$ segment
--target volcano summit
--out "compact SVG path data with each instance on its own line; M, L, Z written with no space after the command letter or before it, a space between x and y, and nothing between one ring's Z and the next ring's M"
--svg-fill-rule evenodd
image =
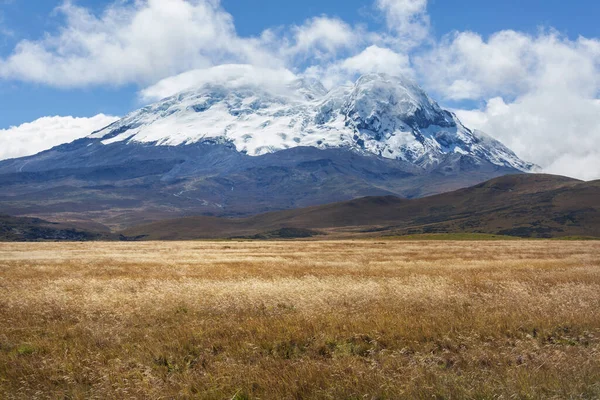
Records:
M122 227L163 218L195 214L226 216L240 216L268 211L322 204L365 196L390 195L412 198L443 192L475 184L500 175L530 171L535 166L520 159L500 142L482 133L465 127L453 113L444 110L410 79L381 74L361 76L353 85L341 86L328 91L320 82L308 79L292 80L276 85L209 83L177 94L131 113L120 120L80 140L28 157L0 162L0 206L11 215L37 216L52 220L91 221L111 227Z

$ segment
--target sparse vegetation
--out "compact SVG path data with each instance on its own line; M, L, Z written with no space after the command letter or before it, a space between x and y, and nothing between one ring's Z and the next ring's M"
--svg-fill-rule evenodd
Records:
M419 234L400 236L393 236L385 237L385 239L404 240L428 240L458 241L501 240L520 240L523 238L512 236L477 233L441 233L439 234Z
M380 240L358 241L78 243L0 243L0 399L68 398L195 399L597 399L600 395L600 243L595 241L398 241Z
M241 237L237 239L263 240L284 239L296 239L309 238L322 235L322 233L317 231L308 229L300 228L283 228L276 230L246 237Z

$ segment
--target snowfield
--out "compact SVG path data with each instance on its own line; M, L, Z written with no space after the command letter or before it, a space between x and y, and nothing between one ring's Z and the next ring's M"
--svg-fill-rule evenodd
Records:
M119 142L130 143L153 143L159 146L176 146L208 141L232 143L238 151L251 156L258 156L300 146L320 148L346 148L359 152L372 153L384 158L402 160L426 168L440 164L448 154L470 155L478 160L527 172L534 166L519 159L512 151L496 140L480 132L474 132L463 125L453 113L444 110L415 83L408 79L381 74L371 74L360 77L354 85L341 86L328 91L319 81L305 79L291 81L277 87L243 84L235 86L219 84L206 84L192 90L185 91L138 110L90 136L106 144Z

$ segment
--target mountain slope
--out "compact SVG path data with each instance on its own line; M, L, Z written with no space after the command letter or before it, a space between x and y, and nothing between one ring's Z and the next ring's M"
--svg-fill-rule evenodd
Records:
M328 205L269 213L242 219L191 217L158 222L144 226L135 227L125 231L125 235L167 240L249 236L266 233L286 228L317 230L328 233L334 237L396 235L422 233L487 233L526 237L600 236L600 181L584 182L559 176L530 174L505 176L465 189L419 199L408 200L389 196L364 198Z
M300 80L268 88L249 86L229 87L224 84L211 84L170 97L135 112L90 136L107 144L119 142L177 146L209 140L233 144L237 151L256 156L296 147L333 148L345 148L386 158L407 161L422 167L431 167L439 164L450 154L468 155L501 167L509 167L524 171L529 170L533 165L524 162L499 142L481 137L462 125L455 115L442 109L417 85L408 79L380 74L371 74L359 78L355 85L338 87L328 92L319 82Z
M529 171L533 166L521 160L501 143L463 126L455 115L442 109L414 83L406 79L380 75L366 75L353 84L327 91L318 82L306 80L286 82L276 87L238 86L210 84L168 98L132 113L121 120L83 139L28 157L0 162L0 210L10 215L39 217L52 221L94 221L116 230L142 223L188 215L245 216L263 212L311 206L369 196L391 195L409 198L421 197L469 186L498 176Z

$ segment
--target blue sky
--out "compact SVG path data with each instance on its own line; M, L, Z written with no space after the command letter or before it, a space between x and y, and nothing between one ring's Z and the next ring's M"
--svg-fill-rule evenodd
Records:
M600 2L588 0L578 0L570 2L555 0L506 0L494 3L493 8L489 2L475 0L435 0L429 4L428 11L431 17L433 34L438 38L454 30L463 31L467 30L474 31L486 36L503 29L512 29L535 34L541 27L553 27L575 39L580 35L591 37L600 37L600 24L596 21L600 11ZM69 89L57 89L46 85L8 80L0 82L0 128L16 125L49 115L93 116L99 113L121 115L141 105L135 93L140 88L134 84L119 86L106 86ZM377 13L371 2L352 0L310 0L284 2L277 0L222 0L223 8L234 16L237 31L240 36L256 36L269 27L298 24L313 16L322 15L334 16L350 23L364 23L375 29L383 29L383 17ZM60 28L63 18L52 10L62 2L54 0L26 0L14 0L6 4L0 4L2 12L2 27L12 33L3 36L0 54L4 57L11 53L16 43L24 39L35 40ZM80 0L76 3L99 13L110 2L98 0Z
M198 83L197 78L205 75L222 79L232 79L213 68L223 64L241 64L274 70L273 77L289 74L319 78L329 87L350 82L362 73L377 72L408 75L419 82L440 104L455 111L467 126L483 130L502 141L523 158L538 163L548 171L586 178L600 177L600 150L594 150L600 140L600 46L600 2L589 0L506 0L495 2L477 0L313 0L294 1L266 0L117 0L0 0L0 158L27 154L76 138L110 120L103 115L121 116L153 100Z

